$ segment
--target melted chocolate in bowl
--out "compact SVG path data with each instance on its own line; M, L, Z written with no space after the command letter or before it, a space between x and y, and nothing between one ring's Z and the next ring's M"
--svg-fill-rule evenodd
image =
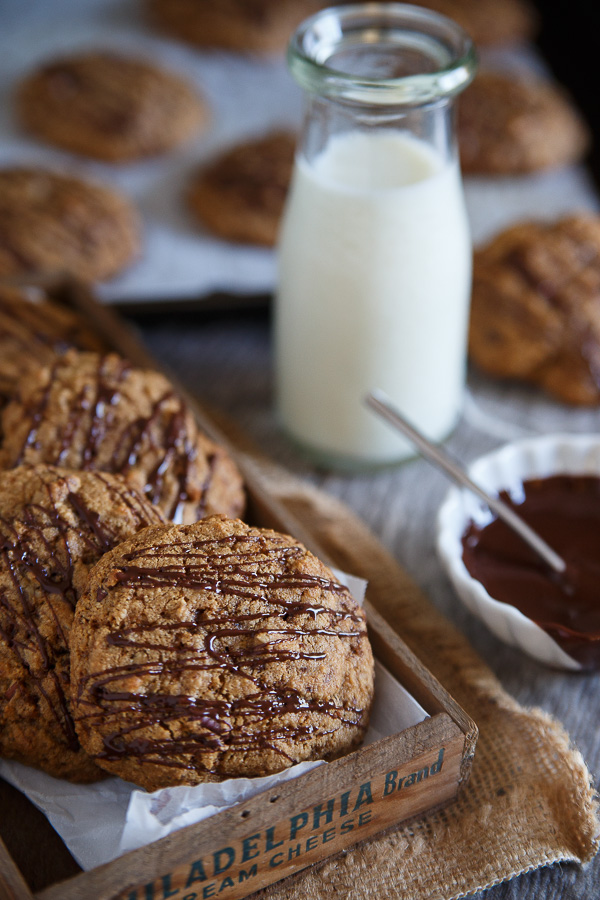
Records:
M522 497L512 497L505 491L499 495L566 561L567 571L560 576L548 568L520 538L497 518L481 528L472 521L462 538L464 564L472 577L479 581L494 599L514 606L544 629L571 656L586 669L600 669L600 477L585 475L559 475L546 478L524 481Z

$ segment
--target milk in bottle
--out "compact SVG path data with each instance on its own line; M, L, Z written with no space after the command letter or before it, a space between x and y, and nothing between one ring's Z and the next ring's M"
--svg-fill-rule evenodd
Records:
M288 434L324 458L328 455L385 464L413 451L389 428L364 407L362 400L374 386L383 389L405 413L432 438L443 439L455 424L460 408L465 372L465 349L471 269L471 247L457 160L445 162L424 142L405 134L372 132L336 135L311 165L299 154L281 236L276 323L276 366L279 416Z

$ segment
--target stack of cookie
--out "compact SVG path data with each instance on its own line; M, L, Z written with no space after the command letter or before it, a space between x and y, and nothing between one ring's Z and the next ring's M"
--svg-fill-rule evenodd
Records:
M78 316L35 294L0 291L0 382L3 394L0 455L0 754L73 781L90 782L112 771L148 789L278 771L300 760L335 757L355 747L365 732L373 690L373 663L363 612L329 570L292 538L243 524L244 491L241 477L228 452L199 432L192 415L163 374L135 368L116 354L104 351ZM36 350L36 363L26 351L27 344Z

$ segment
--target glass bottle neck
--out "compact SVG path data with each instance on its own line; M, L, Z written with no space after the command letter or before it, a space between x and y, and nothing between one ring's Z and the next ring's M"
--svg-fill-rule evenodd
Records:
M380 3L359 3L325 9L305 21L292 36L288 50L288 64L293 75L301 86L309 93L361 107L423 106L456 95L473 79L477 63L473 43L465 32L451 19L423 8L395 2Z
M306 98L304 120L297 151L310 165L322 154L332 139L356 133L370 137L376 135L383 138L390 136L415 139L430 148L442 164L452 162L456 157L457 151L454 125L455 121L453 98L448 97L422 107L372 107L364 108L346 104L310 93Z

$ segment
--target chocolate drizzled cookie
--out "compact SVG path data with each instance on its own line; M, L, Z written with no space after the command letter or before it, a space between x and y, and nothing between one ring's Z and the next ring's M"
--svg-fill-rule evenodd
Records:
M481 71L459 99L458 108L458 135L462 170L468 174L501 175L516 175L573 164L581 160L589 144L589 131L577 111L559 87L549 81L492 71Z
M133 160L166 152L190 138L206 122L207 114L203 103L196 93L184 80L150 63L109 53L94 52L52 61L28 76L20 86L17 95L17 112L25 129L46 142L89 157L115 162Z
M218 47L234 51L268 53L283 51L292 33L303 19L325 5L322 0L146 0L150 19L157 27L182 40L204 47Z
M283 51L293 32L303 19L329 5L325 0L146 0L150 17L156 26L182 40L206 47L215 46L237 51L276 52ZM493 45L518 42L531 39L537 30L538 19L535 9L527 0L422 0L419 4L452 18L468 32L476 44Z
M39 288L20 289L0 287L0 407L16 392L18 384L25 374L35 367L50 364L70 347L100 351L104 348L101 341L78 314L49 300Z
M273 246L276 241L281 217L292 173L296 138L287 132L275 132L259 139L240 144L225 152L209 165L200 170L192 182L188 195L189 206L196 217L213 233L227 240Z
M41 169L12 168L0 171L0 278L28 275L53 276L72 276L90 282L104 280L118 273L137 256L140 244L138 216L132 205L118 193L100 185Z
M505 230L487 245L475 253L469 341L469 356L481 370L494 376L533 382L563 401L576 404L598 404L600 400L600 217L578 214L553 223L527 222Z
M136 369L116 354L103 355L72 350L47 367L37 368L24 378L17 396L4 408L1 421L4 440L0 453L0 468L9 468L23 463L46 462L72 469L111 471L121 474L171 519L190 523L205 515L220 511L235 516L243 510L244 497L241 477L226 451L198 432L193 416L166 378L158 372Z
M447 16L459 24L470 36L476 45L488 46L521 42L533 39L538 25L538 17L534 6L526 0L418 0L420 5Z
M80 782L94 781L104 776L79 746L71 714L69 636L76 604L87 582L88 571L104 553L145 526L163 521L160 513L120 477L101 473L74 473L41 465L20 467L0 474L0 754L46 771L53 776Z
M365 733L373 692L373 660L363 611L326 567L291 537L216 516L190 526L151 527L103 557L91 574L87 593L78 606L72 634L72 690L77 731L83 746L100 766L150 790L176 784L189 784L277 772L301 760L337 757L357 746Z

